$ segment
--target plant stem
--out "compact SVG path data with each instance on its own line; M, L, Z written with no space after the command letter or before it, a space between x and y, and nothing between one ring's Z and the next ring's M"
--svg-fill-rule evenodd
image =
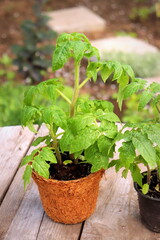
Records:
M160 111L156 103L156 108L159 114L160 114Z
M60 90L56 89L57 92L61 95L64 100L66 100L70 105L71 103L71 102L69 98L63 94Z
M53 140L53 147L54 147L57 159L57 163L61 165L63 164L61 156L58 145L58 142L56 136L53 131L52 127L50 127L50 134Z
M70 117L73 117L75 114L75 108L77 99L79 95L79 74L80 64L79 62L75 62L74 71L75 69L75 76L74 91L73 96L70 109Z
M88 81L90 78L86 78L79 86L79 89L83 87Z
M150 185L151 171L149 165L147 165L147 181L148 185Z

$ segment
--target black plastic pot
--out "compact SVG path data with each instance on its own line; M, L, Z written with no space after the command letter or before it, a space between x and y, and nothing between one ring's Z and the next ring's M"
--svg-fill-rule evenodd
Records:
M155 232L160 232L160 199L152 198L149 196L143 194L139 188L138 184L136 183L134 183L134 187L138 194L138 198L139 204L140 213L142 221L146 226L149 229Z

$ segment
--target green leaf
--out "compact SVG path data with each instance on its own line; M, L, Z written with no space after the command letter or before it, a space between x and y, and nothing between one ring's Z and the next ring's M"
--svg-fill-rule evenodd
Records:
M138 108L139 112L140 111L149 103L153 96L153 93L149 92L149 90L145 90L142 94L140 98L140 100Z
M123 166L127 169L129 169L131 163L133 163L136 156L135 149L131 141L129 142L124 142L122 143L122 147L120 147L118 151L120 152L120 156L119 154L120 160L123 164Z
M62 109L57 106L48 106L50 107L45 107L42 111L42 116L43 122L50 125L50 127L53 123L57 125L57 126L63 128L61 129L65 129L67 124L66 119L66 115L63 111Z
M24 189L26 189L27 182L29 185L31 177L32 173L32 169L31 165L27 165L24 172L23 176L24 184Z
M119 83L118 98L117 96L118 105L121 111L122 105L122 104L124 97L124 90L128 84L129 83L129 79L128 75L123 72L121 76L117 81Z
M156 143L159 147L160 145L160 123L155 123L157 124L153 123L155 124L150 124L146 125L143 129L148 136L148 137L151 141L152 143Z
M95 144L91 146L87 149L86 149L84 154L85 158L87 161L88 162L92 164L91 172L95 172L101 169L101 168L106 169L108 168L108 156L101 153L100 152L96 143Z
M123 70L122 65L118 62L113 62L114 69L114 73L112 81L113 80L115 80L120 78L122 74Z
M107 137L103 135L102 135L98 138L97 143L97 144L99 151L100 152L106 155L107 156L108 155L108 151L112 143L112 140Z
M112 122L120 122L120 119L119 118L115 113L111 112L106 113L102 111L97 111L96 116L98 120L103 121L101 120L106 120Z
M142 79L135 79L135 81L130 83L129 86L128 84L124 90L124 99L128 98L129 97L133 94L139 91L140 90L142 90L146 84L146 81Z
M46 140L48 137L48 135L43 137L38 137L37 139L33 141L31 145L33 146L37 146L38 145L42 142Z
M70 149L70 147L74 139L74 136L70 129L66 129L66 130L59 142L61 151L63 152L65 151L69 151Z
M123 68L130 78L131 77L133 80L135 77L134 72L130 65L124 64L123 63Z
M152 145L151 141L148 139L146 133L144 136L143 134L139 132L135 132L133 137L132 140L134 146L146 161L150 166L154 168L156 163L156 153L154 147Z
M118 133L116 124L114 122L110 122L105 120L102 120L100 126L100 131L103 132L104 135L109 138L113 138L112 139L116 137L117 133Z
M147 194L149 190L149 185L148 184L144 184L142 187L142 192L143 194Z
M97 73L100 66L100 63L98 62L90 62L88 66L87 67L86 74L88 78L93 78L94 82L96 82L97 78Z
M24 104L29 106L32 105L34 99L37 93L37 88L34 86L32 86L25 92L24 97Z
M20 166L21 167L29 163L30 162L32 162L32 156L30 155L26 156L22 159Z
M114 108L114 106L111 102L104 100L93 100L92 102L94 103L95 109L95 110L102 109L103 111L108 113L109 112L113 112Z
M152 82L154 83L150 84L149 88L151 92L156 93L160 92L160 83L156 82Z
M142 187L142 181L143 177L141 173L141 171L137 165L133 164L130 168L131 174L134 182L138 183L139 186Z
M106 81L113 72L114 70L112 62L108 62L104 64L103 64L101 68L101 76L103 81L106 82Z
M52 150L48 147L43 147L39 154L39 158L40 156L43 160L48 161L52 163L57 163L56 157L55 156Z
M62 46L62 44L59 46L57 46L53 54L52 61L52 67L53 71L57 70L61 68L62 68L69 58L70 58L71 54L69 46L70 46L70 42L68 41L69 42L64 42Z
M25 106L23 109L21 117L21 121L23 126L27 126L28 123L33 122L34 122L35 118L36 120L39 115L40 117L40 112L37 108L30 106Z
M122 172L122 177L126 179L128 174L128 169L124 169Z
M87 127L83 129L79 134L75 135L73 140L70 146L70 153L72 153L80 151L86 149L96 141L100 134L96 129L92 129L91 127Z
M72 118L69 119L68 124L69 127L74 134L75 134L82 130L83 129L87 126L91 126L95 120L95 118L92 114L88 113L89 114L77 115L76 117Z
M50 165L45 162L40 156L36 156L34 159L33 163L32 164L33 169L41 176L47 179L49 178L49 169Z

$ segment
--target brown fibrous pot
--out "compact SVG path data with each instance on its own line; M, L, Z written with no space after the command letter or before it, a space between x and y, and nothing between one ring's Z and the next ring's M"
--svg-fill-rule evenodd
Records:
M56 222L59 222L67 224L75 224L81 222L85 220L93 213L96 206L97 198L98 197L99 183L104 172L104 170L102 169L83 178L77 179L75 180L63 181L51 179L46 179L40 176L35 172L33 172L32 176L38 187L43 207L46 213L50 218Z

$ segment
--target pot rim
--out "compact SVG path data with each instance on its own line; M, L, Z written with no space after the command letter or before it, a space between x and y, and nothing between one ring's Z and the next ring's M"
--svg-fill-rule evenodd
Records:
M37 172L33 171L32 173L36 178L40 178L44 181L50 183L64 183L62 184L74 183L82 181L84 181L89 178L90 178L95 175L99 173L103 174L105 171L103 168L97 171L98 172L91 173L85 177L72 180L63 180L51 179L47 179L39 175Z
M138 187L138 183L134 182L134 187L138 194L139 194L145 198L150 199L150 200L160 202L160 199L151 197L142 193L140 189Z

